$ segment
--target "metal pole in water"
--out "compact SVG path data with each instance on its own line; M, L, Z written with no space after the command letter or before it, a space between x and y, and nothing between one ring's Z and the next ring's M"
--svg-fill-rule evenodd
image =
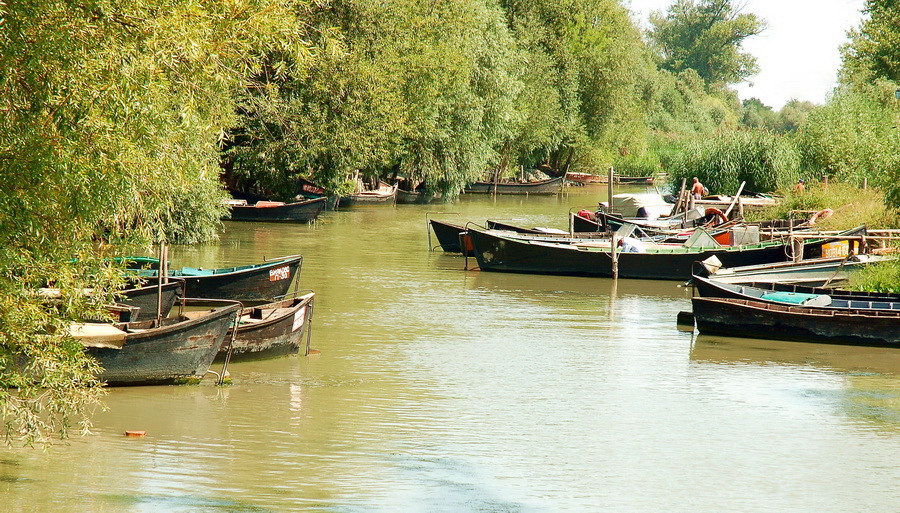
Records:
M611 238L611 246L612 268L612 278L617 280L618 276L618 263L617 240L617 232L613 230Z

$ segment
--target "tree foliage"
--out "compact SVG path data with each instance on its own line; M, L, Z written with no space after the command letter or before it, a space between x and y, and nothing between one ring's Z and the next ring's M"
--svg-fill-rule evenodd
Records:
M66 333L71 319L101 317L122 281L121 272L106 259L136 245L165 240L195 241L213 236L223 212L217 166L217 140L233 118L233 100L260 65L260 56L277 51L302 62L306 49L293 37L302 30L295 15L303 5L290 1L198 4L155 1L75 1L17 0L0 5L0 188L0 395L7 437L30 443L55 432L62 434L99 398L95 364ZM37 287L52 285L62 290L62 300L53 304L35 294Z
M676 73L689 69L696 71L708 84L731 84L739 82L759 71L755 57L741 50L741 45L745 39L761 32L766 24L753 13L741 13L730 0L676 0L665 13L658 11L652 13L649 20L652 27L649 35L660 55L662 68Z
M843 66L842 72L845 77L860 83L871 81L878 78L890 80L900 85L900 11L900 6L896 0L866 0L863 12L868 15L858 30L852 30L849 34L851 42L842 48Z

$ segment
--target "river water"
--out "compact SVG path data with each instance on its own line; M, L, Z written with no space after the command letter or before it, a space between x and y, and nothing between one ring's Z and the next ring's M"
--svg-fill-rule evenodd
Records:
M594 205L607 194L602 188L577 188L567 195L525 198L468 196L451 205L384 207L325 213L316 226L227 223L217 244L171 248L172 267L237 265L295 253L304 255L300 287L317 291L311 343L318 355L230 365L233 386L217 387L209 377L197 386L112 388L89 436L74 438L47 449L0 448L0 511L21 512L269 512L292 511L355 512L648 512L897 511L900 499L900 351L699 336L676 328L676 313L690 308L690 290L671 282L499 274L464 270L464 258L429 251L425 215L462 220L508 219L524 224L564 228L568 208ZM146 430L146 438L123 437L124 430Z

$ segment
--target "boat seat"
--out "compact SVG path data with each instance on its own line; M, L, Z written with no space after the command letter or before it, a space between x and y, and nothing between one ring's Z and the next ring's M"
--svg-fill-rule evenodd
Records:
M209 276L215 273L211 270L206 270L198 268L185 267L180 270L181 276Z
M761 299L787 304L807 306L829 306L832 301L831 297L827 295L790 292L771 292L762 295Z

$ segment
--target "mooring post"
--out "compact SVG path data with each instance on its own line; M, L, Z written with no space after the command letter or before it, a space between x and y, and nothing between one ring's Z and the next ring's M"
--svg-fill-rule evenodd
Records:
M610 166L608 172L608 213L613 213L613 190L614 170L612 166Z
M617 236L617 232L613 230L611 238L611 246L612 268L612 278L615 280L618 276L618 267Z

